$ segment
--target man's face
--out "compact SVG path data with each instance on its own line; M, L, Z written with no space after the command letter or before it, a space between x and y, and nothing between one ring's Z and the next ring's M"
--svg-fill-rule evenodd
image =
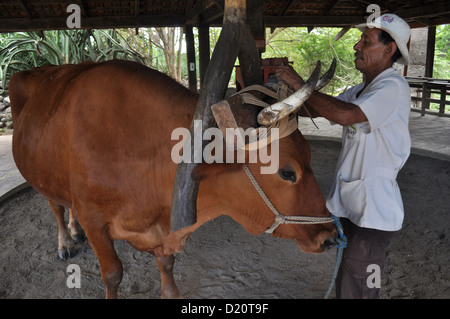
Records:
M356 51L355 56L355 68L361 72L364 73L368 71L376 69L376 66L383 62L385 58L385 45L379 41L379 35L380 29L374 28L368 28L361 34L361 40L355 44L354 49Z

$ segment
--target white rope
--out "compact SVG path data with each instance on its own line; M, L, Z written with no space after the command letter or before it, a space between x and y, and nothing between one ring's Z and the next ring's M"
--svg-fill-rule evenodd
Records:
M287 216L280 214L275 207L271 202L260 186L256 179L246 164L243 164L243 168L256 190L269 208L275 216L275 220L273 224L269 229L264 232L271 234L279 225L284 224L316 224L329 223L335 220L331 217L325 217L303 216Z
M337 244L338 242L337 249L336 262L332 280L325 295L325 299L328 299L334 286L341 262L343 251L347 245L347 239L344 234L342 226L338 218L331 214L330 217L297 216L287 216L280 214L268 198L251 172L246 164L243 164L244 170L255 188L264 201L275 215L275 220L272 226L264 232L271 234L280 224L316 224L333 222L338 232Z

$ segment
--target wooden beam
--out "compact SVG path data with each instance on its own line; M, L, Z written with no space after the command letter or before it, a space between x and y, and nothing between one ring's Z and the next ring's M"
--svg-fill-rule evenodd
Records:
M134 13L136 17L140 15L140 0L135 0L135 6Z
M164 16L140 15L136 17L134 16L119 16L97 17L81 17L81 29L99 29L122 28L151 27L183 27L185 24L185 20L184 16ZM59 18L39 19L29 19L25 18L13 19L0 19L0 32L34 31L39 30L59 30L68 29L66 22L67 17L57 17Z
M195 45L194 40L193 29L192 25L185 26L186 43L187 63L188 69L188 73L189 89L192 91L197 92L197 72L195 54Z
M210 61L210 46L209 31L209 27L205 25L200 25L198 29L199 52L199 63L200 83L200 87L202 87L203 86L205 74Z
M426 5L409 9L400 9L392 13L394 13L406 20L413 20L417 18L429 18L443 15L450 14L450 4L449 0L444 2L439 2L432 5Z
M343 28L339 33L335 35L334 40L335 41L337 41L343 37L351 28L351 26L347 26Z
M186 24L189 24L194 25L198 24L199 16L205 9L206 7L206 0L198 0L192 9L186 13Z
M322 12L322 15L326 16L327 15L330 13L339 2L341 0L333 0L331 1L330 1Z
M254 40L254 36L249 25L245 23L240 29L240 40L239 51L238 56L242 79L245 87L256 84L260 85L264 85L264 77L263 72L261 66L261 58L260 53L258 49ZM256 119L259 109L254 107L246 108L246 115L250 118Z
M436 31L436 27L430 27L428 29L427 50L425 72L425 77L433 78L434 58L435 49Z
M430 27L433 26L433 22L430 19L426 18L416 18L413 20L419 23L420 23L426 27Z
M26 7L26 3L22 0L19 0L19 3L22 8L25 12L28 18L32 18L31 14L27 6Z
M90 15L90 14L87 3L86 4L86 0L81 0L81 4L82 14L83 17L89 17ZM136 1L137 5L138 5L139 1Z
M264 81L263 73L261 67L261 58L258 49L254 40L254 35L252 32L251 28L248 24L244 24L240 30L240 38L239 51L238 55L242 78L245 86L249 86L255 84L263 85L263 79Z
M219 8L221 7L215 6L213 6L208 8L201 13L199 17L199 24L208 25L215 24L218 19L220 24L223 22L223 10Z
M366 22L365 21L364 16L286 16L282 17L278 16L265 16L264 19L266 27L306 27L310 26L323 27L342 27L348 25L354 25Z
M263 17L264 7L264 0L247 0L246 21L249 26L254 39L258 41L261 45L258 47L260 54L265 52L265 26Z
M284 16L290 8L294 1L295 0L290 0L283 9L281 15L282 16Z
M201 128L202 132L216 123L210 107L224 98L227 87L237 55L239 51L240 29L245 21L245 0L226 0L225 4L224 19L221 33L205 75L205 80L202 86L196 110L190 129L190 134L193 137L196 129L195 124L195 120L202 120ZM201 149L201 154L198 154L198 148L194 148L194 142L196 138L191 138L191 156L191 163L186 163L182 162L178 165L174 185L171 209L171 230L175 232L196 223L197 201L197 197L199 182L193 175L194 170L199 164L194 161L202 159L203 151L203 146Z

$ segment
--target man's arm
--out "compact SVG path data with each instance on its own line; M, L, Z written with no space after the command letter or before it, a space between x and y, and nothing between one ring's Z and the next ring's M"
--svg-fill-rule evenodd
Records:
M354 104L341 101L331 96L323 94L319 92L314 92L307 101L308 105L311 106L310 110L312 118L313 117L321 116L335 123L346 126L356 123L367 121L367 118L360 108L360 107ZM295 90L299 90L305 82L295 71L291 66L280 66L276 72L277 78L284 81ZM297 115L304 116L308 116L306 112L302 108Z
M314 92L307 101L310 106L320 115L333 122L339 124L343 126L347 126L353 124L367 121L367 117L362 111L360 107L354 104L341 101L334 97L318 92Z
M316 118L322 116L316 112L306 101L304 104L296 114L299 116L304 117L309 117Z

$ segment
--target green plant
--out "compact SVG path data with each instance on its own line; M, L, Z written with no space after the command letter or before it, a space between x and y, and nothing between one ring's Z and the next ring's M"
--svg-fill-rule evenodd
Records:
M307 78L315 66L316 61L320 59L325 70L331 63L333 58L337 58L338 62L334 78L323 90L326 93L335 95L349 87L361 82L362 78L361 73L354 68L354 52L353 47L356 42L358 42L361 34L358 30L352 29L337 42L333 38L341 30L336 28L318 28L308 32L306 28L287 28L275 30L272 34L268 32L267 41L267 49L262 57L288 57L289 61L292 61L294 69L303 77Z
M129 47L124 39L118 35L115 30L62 30L64 31L26 32L3 35L0 39L0 78L3 84L14 73L23 70L47 64L59 65L72 63L75 64L84 61L103 61L113 59L123 59L132 60L144 63L145 59L137 52Z

